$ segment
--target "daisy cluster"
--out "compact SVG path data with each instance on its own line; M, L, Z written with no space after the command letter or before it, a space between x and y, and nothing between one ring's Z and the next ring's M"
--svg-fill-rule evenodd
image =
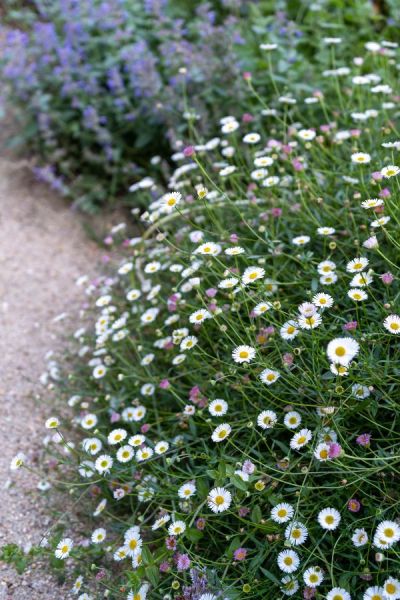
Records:
M88 288L96 313L93 331L77 331L79 366L68 382L74 425L82 437L67 457L57 450L66 443L66 427L54 416L46 424L56 434L48 444L63 464L69 460L79 493L85 485L98 500L88 545L73 544L71 531L53 550L59 560L75 555L86 579L93 563L104 572L103 582L115 599L168 598L202 600L246 598L323 598L327 600L391 600L400 599L399 424L398 418L400 317L398 276L400 139L395 124L400 98L396 90L397 45L386 41L366 43L363 54L342 65L339 38L327 38L322 42L333 51L330 68L314 77L319 86L303 96L277 90L274 100L266 106L248 74L249 93L261 103L252 119L222 118L219 136L174 154L175 167L165 190L149 177L134 188L147 199L143 237L124 239L125 256L114 272ZM280 48L265 43L261 51L271 53L271 65ZM115 230L111 235L115 243L125 234ZM25 463L19 454L13 467Z

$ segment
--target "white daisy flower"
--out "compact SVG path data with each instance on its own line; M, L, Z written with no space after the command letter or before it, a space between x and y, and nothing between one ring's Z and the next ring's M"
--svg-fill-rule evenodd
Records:
M101 474L107 474L109 473L111 469L113 464L113 460L111 456L107 455L101 455L96 459L95 466L96 470Z
M232 501L232 497L230 492L224 488L218 487L211 490L208 496L207 504L212 511L216 513L222 512L229 509Z
M371 161L371 157L368 153L358 152L357 153L353 153L351 156L351 161L356 164L366 164L370 162Z
M362 208L367 209L375 208L384 205L384 201L381 199L373 198L375 199L368 199L362 202L361 204Z
M309 330L317 328L322 322L322 317L317 313L314 314L314 315L306 317L307 316L301 315L298 319L298 324L301 329Z
M259 267L247 267L244 272L242 276L242 284L247 285L254 282L259 279L263 278L265 275L265 271L263 268Z
M183 499L186 499L192 497L196 492L196 487L193 483L189 482L184 484L178 489L178 496Z
M373 279L373 278L370 272L365 272L363 273L358 273L354 276L350 282L350 286L353 287L365 287L372 283Z
M351 600L351 596L350 595L345 589L337 587L336 587L331 590L327 593L326 600Z
M318 308L329 308L333 306L334 301L332 297L328 294L321 292L323 293L317 293L317 294L313 296L312 301L314 305Z
M254 358L256 353L255 348L245 345L240 345L232 351L232 357L235 362L240 364L243 363L247 363L251 362Z
M124 445L118 449L117 454L116 456L118 461L122 463L126 463L133 459L133 455L134 457L134 452L131 446L127 445Z
M265 410L260 413L257 418L257 425L263 429L272 429L277 422L277 416L275 412L271 410Z
M95 379L99 379L103 378L106 374L107 372L107 368L102 364L98 364L93 370L92 374Z
M376 530L375 537L387 543L389 548L394 544L400 540L400 527L397 523L393 521L385 520L379 524Z
M383 216L371 222L371 226L372 228L376 228L381 227L387 224L390 220L390 216Z
M312 438L312 431L306 428L302 428L299 432L296 432L290 442L290 447L295 450L299 450L308 444L308 443Z
M51 417L45 421L45 426L48 429L54 429L59 427L60 423L59 419L56 417Z
M303 523L294 521L290 523L285 530L285 536L286 540L290 541L291 544L296 546L304 544L308 537L308 531L306 527Z
M238 284L239 280L237 278L231 277L233 278L229 278L222 280L218 283L218 287L221 289L229 289L233 288Z
M211 415L214 416L222 416L226 414L228 410L228 403L223 399L214 399L209 405L208 409Z
M198 342L198 338L195 336L185 336L187 337L183 338L180 344L180 349L183 351L192 349Z
M383 587L376 586L372 586L372 587L367 588L363 595L363 600L386 600L384 593Z
M229 424L225 423L220 425L213 431L211 438L212 440L213 441L217 443L224 441L230 434L232 430L231 426Z
M231 247L224 250L226 251L224 251L227 256L234 256L239 255L245 253L245 249L239 246L234 246L236 247Z
M269 302L260 302L254 307L253 312L256 316L259 316L263 314L269 310L272 306L273 305Z
M334 530L338 527L341 520L341 515L336 509L332 508L325 508L319 512L317 518L320 525L323 529L330 530Z
M400 171L399 167L395 165L389 165L383 168L382 167L381 174L386 178L390 178L397 175Z
M198 247L194 252L196 253L194 254L199 254L213 256L217 256L221 251L222 250L220 245L212 242L206 242L198 246Z
M261 136L257 133L248 133L250 134L246 134L243 139L243 142L247 144L255 144L259 142L261 138Z
M189 319L190 323L195 324L199 324L203 323L207 318L208 320L212 316L208 310L204 309L199 309L190 315Z
M168 193L163 195L161 199L161 203L163 207L166 212L170 212L181 202L182 198L182 194L178 192L170 192Z
M293 506L287 503L280 503L272 508L271 513L271 519L275 522L281 524L285 523L292 518L294 514L294 510Z
M330 341L327 347L327 354L328 358L332 363L342 365L347 367L354 357L358 354L360 347L357 341L352 338L348 337L344 337L342 338L336 338Z
M299 138L305 141L309 141L313 140L316 136L316 132L310 129L302 129L298 131L297 134Z
M73 547L73 540L70 538L64 538L62 539L61 539L56 548L55 553L56 558L60 559L64 559L68 557Z
M169 525L168 530L168 534L171 536L178 536L182 534L186 529L186 525L184 521L179 520L175 521L174 521Z
M316 446L316 447L314 451L314 455L316 459L322 462L329 460L329 445L326 443L321 443Z
M114 445L119 443L123 441L127 436L127 434L126 430L122 429L115 429L108 434L108 436L107 440L110 445Z
M92 543L96 544L100 544L101 543L105 540L106 536L106 530L103 528L98 528L93 531L91 538Z
M360 302L364 300L368 299L368 295L364 290L357 288L351 288L347 293L348 297L357 302Z
M367 544L368 542L368 535L365 529L363 528L357 528L354 532L351 538L352 542L355 547L361 547Z
M299 328L298 330L296 321L290 320L283 324L281 328L280 329L280 333L281 337L285 340L291 340L295 338L299 333Z
M306 569L303 574L303 580L306 585L312 588L316 588L321 584L324 579L323 573L321 568L317 566L313 566Z
M155 262L151 262L145 265L144 270L145 273L147 274L151 274L155 273L160 270L161 266L161 264L157 261L153 261Z
M154 451L157 455L161 455L168 451L169 447L169 443L166 441L160 441L155 445L154 450Z
M298 582L294 577L290 575L285 575L281 580L282 585L280 589L282 593L289 597L294 595L298 591L300 586Z
M400 597L400 580L393 577L389 577L383 584L383 588L385 600L398 600Z
M300 426L302 419L301 415L298 412L294 411L290 411L285 415L284 420L284 424L287 428L291 429L295 429L299 426Z
M277 381L277 380L280 376L280 373L271 369L267 368L261 372L261 373L259 377L261 381L267 385L270 385Z
M155 521L152 526L152 530L154 531L165 525L170 519L171 518L170 515L166 514L167 515L164 515Z
M319 280L322 285L332 285L337 282L338 278L337 274L333 272L332 273L326 274L321 276Z
M136 459L138 462L142 462L149 459L153 456L153 449L147 446L143 446L136 451Z
M369 263L369 262L368 258L364 257L360 257L354 259L347 263L346 268L347 271L351 273L360 272L364 270Z
M327 236L332 235L334 234L336 230L334 228L324 226L326 227L321 227L317 228L317 233L320 235Z
M300 564L300 560L298 554L293 550L288 549L283 551L278 554L277 561L278 566L283 572L287 573L291 573L295 572L298 568Z
M311 237L304 235L300 236L298 236L292 239L292 244L296 245L297 246L301 246L305 245L310 242Z
M391 314L386 317L383 323L384 327L391 333L396 335L400 333L400 316L399 316L395 314Z

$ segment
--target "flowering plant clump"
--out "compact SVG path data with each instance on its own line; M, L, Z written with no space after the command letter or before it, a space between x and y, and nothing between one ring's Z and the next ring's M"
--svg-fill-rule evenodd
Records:
M91 530L82 543L68 527L61 537L49 537L48 550L60 560L75 559L79 574L74 587L87 599L94 581L113 598L199 600L247 598L323 598L327 600L386 600L400 598L399 559L400 524L398 411L400 318L398 273L399 231L399 138L394 117L399 107L396 67L397 43L370 40L359 57L343 62L340 38L322 38L321 51L330 48L330 63L307 94L284 93L274 79L276 97L266 106L248 77L249 93L262 104L249 124L227 115L220 122L220 136L184 149L165 189L153 181L137 188L149 205L142 217L147 226L144 236L123 241L129 251L115 272L89 288L97 316L93 331L77 330L79 366L68 380L69 406L74 408L73 424L82 438L72 447L65 422L51 415L46 426L56 432L49 449L56 454L61 470L73 468L72 490L79 496L86 487L95 498ZM273 65L281 49L266 43ZM17 455L13 467L23 466L25 458Z

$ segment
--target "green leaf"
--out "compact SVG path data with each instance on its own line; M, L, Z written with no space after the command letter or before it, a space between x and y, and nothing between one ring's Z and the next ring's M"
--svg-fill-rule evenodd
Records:
M260 508L259 505L255 505L252 510L250 516L251 521L255 523L260 523L260 522L262 518L262 513Z
M148 566L145 570L146 579L147 578L154 588L158 588L157 587L160 577L159 570L157 566L155 565L151 565L153 566Z
M247 484L239 476L234 474L230 479L230 482L238 489L242 491L247 491Z

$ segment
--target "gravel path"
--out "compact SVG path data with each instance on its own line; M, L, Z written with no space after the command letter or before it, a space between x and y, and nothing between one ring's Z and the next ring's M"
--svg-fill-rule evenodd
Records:
M45 434L44 420L52 411L46 404L46 391L38 380L46 365L45 355L50 350L59 349L65 332L74 326L70 319L54 321L55 317L64 312L73 317L83 299L83 292L73 283L80 275L93 272L99 257L99 249L86 236L76 215L72 214L63 201L52 194L43 186L34 181L22 162L0 157L0 393L2 412L0 423L0 547L6 543L17 543L25 546L39 541L49 519L48 501L46 495L36 491L37 479L23 470L11 473L8 468L12 458L20 449L33 459ZM50 600L69 598L68 590L59 587L43 565L36 564L20 577L12 568L0 562L0 599L27 600Z

